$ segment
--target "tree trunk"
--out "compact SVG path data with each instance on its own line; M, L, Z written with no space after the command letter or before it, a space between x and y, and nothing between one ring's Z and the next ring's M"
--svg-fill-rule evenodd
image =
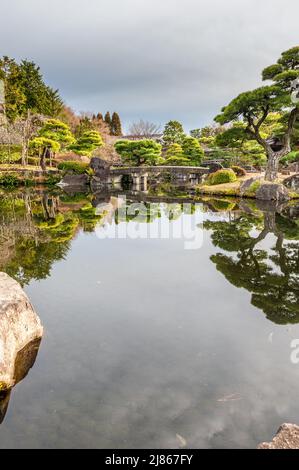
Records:
M265 176L265 180L267 181L271 181L272 182L276 180L278 176L279 163L280 155L279 153L271 152L268 153L268 158Z
M46 171L46 160L47 148L45 147L42 153L40 161L40 165L43 171Z
M30 114L30 110L28 110L26 119L24 121L22 136L22 165L27 165L28 161L28 156L29 138L30 120L31 116Z

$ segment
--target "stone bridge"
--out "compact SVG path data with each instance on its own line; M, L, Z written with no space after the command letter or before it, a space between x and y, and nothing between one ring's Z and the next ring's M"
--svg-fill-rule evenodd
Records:
M133 186L136 190L141 189L145 191L147 190L148 179L155 178L165 175L169 175L171 180L172 181L190 185L195 185L201 182L203 176L210 173L211 169L207 167L188 166L152 166L130 167L111 167L105 162L97 158L93 158L91 162L91 167L94 171L95 175L93 179L93 185L120 185L124 176L128 176L132 180Z

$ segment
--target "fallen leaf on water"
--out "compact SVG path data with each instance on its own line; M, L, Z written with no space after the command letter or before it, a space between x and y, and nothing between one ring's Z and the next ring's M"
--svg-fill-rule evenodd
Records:
M185 447L187 446L187 442L185 438L178 434L176 434L176 438L177 438L180 444L180 447Z

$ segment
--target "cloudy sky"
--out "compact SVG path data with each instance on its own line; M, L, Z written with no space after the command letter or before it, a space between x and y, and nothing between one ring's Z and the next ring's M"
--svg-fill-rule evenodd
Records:
M0 55L32 59L40 65L49 84L59 89L65 101L77 111L95 111L118 110L126 126L131 122L141 117L161 124L172 118L182 121L186 130L210 123L221 107L238 93L259 85L261 69L277 60L279 53L299 43L298 19L299 15L299 2L294 0L94 0L1 0Z

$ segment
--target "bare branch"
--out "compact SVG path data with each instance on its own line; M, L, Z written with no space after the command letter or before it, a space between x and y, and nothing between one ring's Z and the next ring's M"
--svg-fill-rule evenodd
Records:
M161 128L160 124L151 123L151 122L140 119L139 121L131 124L129 128L129 133L137 137L143 137L147 138L152 136L161 132Z

